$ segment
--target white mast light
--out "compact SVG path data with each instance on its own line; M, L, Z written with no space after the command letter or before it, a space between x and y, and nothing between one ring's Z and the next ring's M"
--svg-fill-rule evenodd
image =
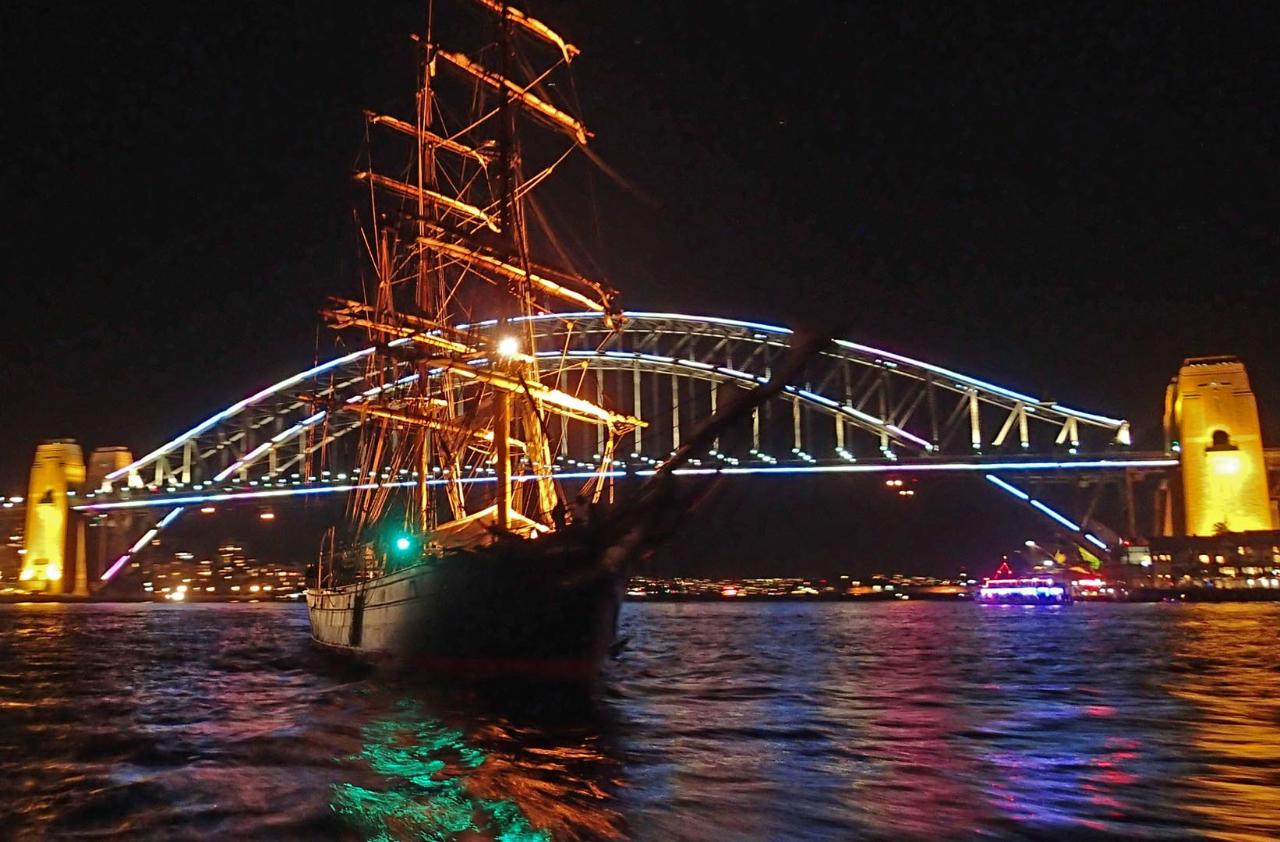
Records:
M510 358L519 354L520 350L520 344L518 339L513 336L505 336L499 339L496 348L498 355L505 358Z

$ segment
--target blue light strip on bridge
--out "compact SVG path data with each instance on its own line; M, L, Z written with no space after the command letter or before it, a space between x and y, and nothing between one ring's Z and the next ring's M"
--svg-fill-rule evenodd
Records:
M1027 503L1039 511L1104 551L1110 550L1107 544L1091 533L1085 532L1082 527L1041 501L1033 498L1024 491L994 475L987 473L984 478L998 487L1010 494ZM1152 461L1166 461L1176 465L1176 460L1148 460Z
M1036 508L1065 527L1075 532L1082 532L1081 527L1042 502L1032 498L1029 503Z
M1030 501L1030 496L1021 490L999 478L990 474L986 474L986 479L1012 495L1024 501Z
M1084 535L1085 539L1089 541L1096 546L1105 551L1109 550L1109 547L1103 542L1091 533L1085 533Z
M1172 467L1179 463L1173 459L1116 460L1104 459L1072 462L1052 461L993 463L855 464L796 466L735 466L679 469L673 472L676 476L791 475L950 472L1103 469L1132 467ZM106 511L120 509L281 498L338 493L377 488L412 487L418 485L418 479L384 483L365 483L222 492L207 494L82 504L72 508L78 511ZM553 478L562 480L591 479L602 475L597 471L554 473ZM1031 499L1022 492L997 477L988 474L987 479L1025 500ZM457 481L464 484L486 484L495 482L495 477L467 477ZM627 471L614 470L603 473L606 478L625 478ZM512 481L527 482L537 479L536 475L525 474L512 477ZM634 471L636 477L646 477L657 473L653 468ZM435 479L426 481L427 486L445 485L448 480Z

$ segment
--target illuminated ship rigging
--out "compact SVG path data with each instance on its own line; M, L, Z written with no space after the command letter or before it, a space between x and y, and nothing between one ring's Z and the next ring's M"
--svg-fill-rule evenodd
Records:
M370 201L363 236L373 269L363 300L331 299L322 316L336 331L363 331L378 350L368 358L370 388L357 400L324 405L327 417L362 414L361 470L417 477L408 503L384 486L361 488L350 499L345 533L328 535L308 602L316 641L363 654L404 656L441 670L592 677L612 642L628 564L666 533L686 505L675 505L670 473L733 419L781 389L787 370L717 414L629 499L615 501L606 477L618 439L645 423L568 391L567 362L536 355L532 317L567 310L600 312L608 322L621 318L613 288L571 269L552 267L531 258L535 241L564 256L533 195L565 161L583 150L593 135L547 92L573 90L567 69L579 50L544 24L499 0L469 0L493 35L473 56L440 48L433 40L434 8L429 8L425 38L417 40L419 75L413 119L367 111L368 159L356 176ZM570 498L552 476L552 456L570 423L592 425L603 432L600 473ZM379 167L388 146L400 146L394 168ZM470 104L464 111L450 110L444 92ZM482 335L468 327L484 320L493 327Z
M532 354L533 330L526 317L558 307L615 314L613 289L574 271L550 268L532 261L528 214L533 191L592 137L583 124L543 93L555 81L570 80L567 69L579 50L541 22L498 0L472 0L493 36L473 57L439 47L433 40L434 8L428 10L426 38L419 40L419 81L413 120L366 111L370 154L356 178L368 185L370 205L365 237L376 277L363 302L334 299L323 314L336 329L365 329L375 343L411 340L369 360L374 382L387 376L386 355L397 353L419 376L406 388L382 388L376 398L352 408L379 422L368 426L363 449L369 467L410 468L423 478L412 511L401 513L404 529L426 536L445 523L474 515L462 480L491 469L497 476L493 526L508 530L515 514L550 528L569 503L551 477L552 444L547 417L561 414L577 422L605 426L611 442L643 423L543 383L551 375ZM389 493L369 489L353 499L351 510L356 537L388 519ZM391 174L377 170L374 153L396 139L411 154L408 168L398 154ZM487 342L454 327L496 317L495 341ZM424 480L435 469L448 481L442 501ZM470 103L463 113L451 111L440 91L445 89ZM534 477L529 495L511 478L522 471ZM596 481L591 495L598 500L605 483Z

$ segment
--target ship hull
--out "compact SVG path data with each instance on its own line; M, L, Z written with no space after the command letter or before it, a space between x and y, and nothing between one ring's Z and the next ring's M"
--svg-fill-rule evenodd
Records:
M430 560L390 574L340 587L309 589L307 599L314 641L326 647L365 659L391 664L421 676L523 677L556 681L593 682L613 643L625 581L619 564L613 569L594 564L542 565L525 558L505 559L499 554L460 553Z

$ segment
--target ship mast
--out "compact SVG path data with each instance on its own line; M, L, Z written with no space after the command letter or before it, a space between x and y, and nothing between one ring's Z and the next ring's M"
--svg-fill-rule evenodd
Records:
M429 480L442 477L453 519L467 516L463 477L490 469L496 483L494 520L499 528L512 529L512 511L549 523L562 498L552 474L551 442L544 418L550 414L607 428L612 438L644 423L543 384L531 315L565 306L602 312L610 325L616 316L613 290L600 282L532 261L523 199L591 136L581 122L532 89L579 53L549 28L501 0L470 0L496 19L497 39L475 59L438 48L434 41L434 7L429 3L413 120L366 111L367 128L413 141L412 168L376 172L372 141L367 168L356 174L374 201L369 242L377 277L377 290L363 302L334 299L323 313L335 329L363 328L382 349L371 358L368 381L377 386L354 403L334 404L333 410L359 412L366 421L362 441L366 470L405 474L411 468L418 478L414 511L405 515L424 533L436 528L437 507ZM524 122L569 139L571 146L527 181L524 176L525 157L519 129ZM517 36L554 48L559 59L526 82L517 80ZM455 115L438 95L437 67L445 67L469 88L475 110ZM389 502L389 490L375 486L357 495L352 508L363 521L375 521ZM491 338L455 326L497 317ZM528 487L512 482L519 464L533 475ZM516 492L527 487L532 492L523 506ZM479 294L486 285L497 293Z
M525 455L534 473L537 493L537 519L549 523L553 508L560 502L558 488L552 478L550 448L544 425L544 405L528 385L540 383L541 374L536 357L531 354L503 353L502 343L510 347L508 351L533 350L534 338L531 317L535 311L531 292L536 275L531 271L527 229L518 190L522 187L521 151L516 126L517 105L544 121L549 112L576 126L575 140L586 141L586 131L576 121L535 97L512 80L513 38L515 25L560 48L567 61L575 51L543 24L520 13L503 0L478 0L481 6L498 14L499 71L496 77L458 55L449 54L449 62L498 92L499 225L507 242L508 251L515 256L514 265L494 266L512 288L520 310L523 341L511 332L507 313L499 314L499 358L527 387L518 408L526 446ZM507 507L512 501L510 453L506 446L515 395L503 392L495 396L498 403L497 424L505 429L495 431L498 489L498 526L507 528ZM539 285L543 291L549 291L547 284Z
M420 239L426 232L426 210L425 201L427 181L435 187L434 148L425 141L432 110L431 59L429 51L424 57L421 73L421 84L417 93L416 111L418 196L417 205L417 234ZM417 492L419 530L424 533L435 526L435 504L429 483L433 440L430 427L423 427L418 448L419 482ZM434 296L435 278L427 255L420 255L417 262L416 297L419 313L429 313ZM434 18L434 0L428 0L425 34L428 46L432 41ZM424 373L419 369L419 377Z
M510 92L504 87L499 91L498 122L500 127L498 141L499 225L513 251L520 248L520 240L514 224L515 201L513 187L515 163L514 158L515 129ZM495 393L496 409L494 441L497 479L496 524L502 530L508 529L512 498L510 448L511 394L505 390ZM512 46L510 36L511 24L505 0L501 4L498 26L499 35L500 73L502 79L508 79ZM516 350L507 335L509 328L509 315L504 309L498 315L499 353L494 365L505 365ZM522 302L526 295L523 285L516 284Z

